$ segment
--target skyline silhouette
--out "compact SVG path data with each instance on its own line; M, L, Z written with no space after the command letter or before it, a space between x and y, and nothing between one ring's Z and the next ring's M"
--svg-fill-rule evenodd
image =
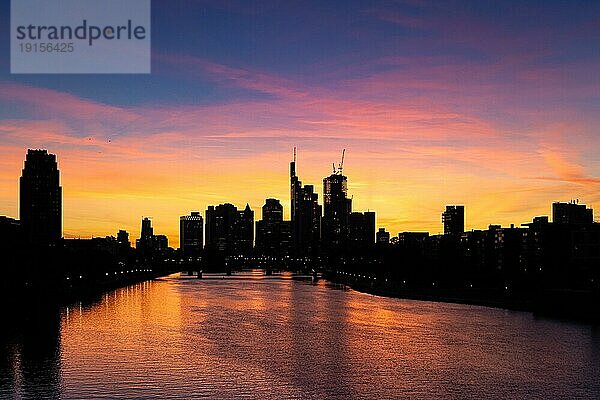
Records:
M324 180L323 208L312 185L301 183L296 164L296 148L289 166L290 205L293 211L291 220L285 220L281 201L267 196L259 221L248 203L241 209L228 202L207 206L204 216L198 210L179 217L180 231L184 237L183 245L175 249L168 236L155 229L150 217L142 217L139 237L132 248L128 231L114 226L115 235L85 239L60 238L62 190L56 155L44 150L28 150L21 178L22 191L20 220L0 217L0 244L7 263L4 287L60 291L89 290L141 280L183 270L202 279L204 271L230 274L248 268L262 268L268 276L275 271L290 271L309 274L316 280L320 274L330 280L367 291L402 297L453 299L480 304L494 304L508 308L528 309L586 319L598 316L591 305L600 292L600 280L597 266L600 261L600 223L594 222L593 209L577 201L552 203L552 222L547 215L533 217L521 226L490 224L487 229L465 230L465 205L447 205L440 215L444 228L444 234L431 234L425 231L404 231L392 236L385 228L377 230L376 211L354 211L347 186L350 179L343 172L344 158Z
M26 147L48 148L61 155L68 212L64 218L64 235L72 237L110 234L116 224L132 232L139 223L137 216L153 216L156 228L175 239L180 215L224 200L259 211L266 193L279 200L288 198L286 171L275 166L288 164L292 146L298 146L302 179L322 194L322 180L347 148L345 174L352 177L348 189L358 210L377 209L378 223L394 232L420 230L440 233L439 210L450 204L468 204L467 228L485 228L491 221L505 225L527 221L531 215L548 214L550 202L581 198L594 209L600 208L600 143L597 136L599 79L595 17L600 11L600 5L590 1L505 2L419 2L357 1L309 2L304 6L282 2L193 2L177 0L152 4L152 75L84 75L10 75L6 68L0 70L0 150L3 155L0 177L0 214L17 216L19 206L14 200L19 184L14 181ZM0 4L2 38L9 38L9 2ZM0 48L8 54L8 40L0 40ZM286 200L283 210L288 220L290 211Z
M289 163L290 169L291 195L288 197L291 208L300 209L299 203L293 199L304 196L312 199L313 206L309 203L303 208L310 207L308 208L318 207L309 212L316 213L318 219L310 223L310 218L302 223L305 225L315 224L316 233L311 234L316 236L315 240L320 241L322 237L328 240L336 241L336 238L330 238L334 233L328 232L328 228L333 231L337 231L340 235L340 230L347 229L348 225L348 215L357 213L352 213L352 204L353 196L348 197L348 177L342 174L342 170L344 154L341 163L336 167L334 162L332 174L323 178L323 186L324 190L320 199L318 193L315 193L315 185L309 184L303 185L297 174L297 148L293 147L293 160ZM29 164L34 166L29 168L31 169L44 163L38 157L44 157L48 158L49 162L54 165L54 173L59 174L56 176L47 175L51 181L55 181L58 189L57 195L52 195L48 194L48 203L57 202L56 205L60 210L59 215L53 218L61 220L64 218L61 204L65 201L62 198L62 187L58 186L61 178L58 169L58 161L56 155L50 153L45 149L28 149L23 171L20 181L21 195L21 209L25 209L26 200L23 193L27 193L27 187L32 185L24 178L28 159L32 158ZM416 229L411 231L427 232L429 234L460 234L463 232L471 230L484 229L490 226L503 226L500 224L495 224L494 221L488 221L487 225L479 228L472 227L468 228L466 223L467 219L466 204L454 205L445 204L445 211L441 212L440 224L439 229L432 232L422 229ZM181 236L184 231L181 224L184 219L195 216L200 217L200 221L207 222L206 217L206 213L217 205L230 204L226 199L219 202L195 209L187 211L187 214L183 214L178 217L179 222L177 235L160 235L168 238L168 243L174 248L181 248ZM395 232L388 227L378 223L376 210L367 210L374 213L373 241L376 241L376 232L382 228L385 232L390 233L392 238L404 232L412 232L407 230ZM74 238L89 238L113 235L116 230L122 230L125 232L135 234L138 230L134 229L130 231L122 227L114 227L108 234L98 233L93 233L88 236L79 236L73 237L64 235L60 236L57 233L53 235L57 237ZM301 218L298 218L296 225L292 222L290 235L297 237L309 235L309 232L301 233L304 228L299 225ZM254 225L263 219L263 215L258 215L254 216L253 208L246 202L246 208L252 212L253 232L255 228ZM561 203L566 207L569 204L579 204L580 199L571 199L567 202L563 202L554 200L550 204ZM142 219L142 233L139 237L138 242L143 236L144 226L143 221L149 220L154 221L152 217L146 215L137 217ZM582 205L584 212L588 212L590 221L595 222L593 215L593 209ZM203 236L209 232L202 223L202 237L199 241L203 244L209 241ZM289 213L291 218L284 219L286 207L282 207L281 214L282 220L290 221L293 217L294 212ZM286 199L276 199L265 193L265 201L273 200L285 203ZM57 223L51 222L54 226L47 229L56 231L60 229L61 222ZM541 216L531 216L530 220L522 221L516 224L525 226L533 218L537 218ZM341 226L339 221L340 215L345 215L346 220ZM567 218L566 216L558 217L556 211L552 208L553 218ZM42 187L47 187L51 183L41 182ZM12 218L19 219L16 216L4 215L5 218ZM297 243L307 249L310 248L306 243L302 245ZM264 211L266 203L262 207L256 208ZM47 219L51 217L43 215L42 219ZM51 200L53 196L58 196L58 199ZM305 196L305 187L307 187L308 192ZM136 243L136 240L131 240L132 245ZM570 209L566 209L563 213L568 213ZM48 173L42 171L41 176ZM508 225L514 226L515 222ZM326 202L324 208L322 202ZM199 210L207 210L204 213ZM342 234L348 235L348 231ZM33 159L37 160L35 164ZM322 231L325 226L325 232ZM40 173L38 172L38 180ZM39 201L39 194L37 198ZM309 211L302 211L305 213Z
M600 90L600 0L300 0L0 0L0 66L0 297L6 311L0 331L0 399L9 398L246 398L269 399L596 398L600 395Z

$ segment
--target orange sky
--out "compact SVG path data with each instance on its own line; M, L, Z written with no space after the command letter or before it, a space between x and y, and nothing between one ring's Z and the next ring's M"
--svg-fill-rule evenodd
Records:
M500 2L341 2L331 9L320 1L308 7L291 2L264 2L264 7L255 7L246 2L173 2L153 4L152 75L10 75L6 60L0 60L0 214L18 217L18 180L27 148L45 148L58 155L63 191L65 237L113 236L119 228L129 230L132 241L139 236L141 217L151 215L156 234L168 234L171 246L177 247L179 216L227 201L243 208L248 201L258 219L266 197L280 198L289 219L289 163L294 145L298 147L298 173L304 184L314 184L322 198L322 180L346 148L345 170L355 211L375 210L378 227L385 226L393 235L401 231L442 232L441 214L446 204L465 204L467 229L529 222L536 215L549 215L552 202L575 199L600 209L600 100L600 58L598 54L598 3L551 2L510 5Z

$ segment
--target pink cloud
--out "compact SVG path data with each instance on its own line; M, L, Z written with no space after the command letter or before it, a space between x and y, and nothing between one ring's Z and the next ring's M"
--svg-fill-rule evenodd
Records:
M95 101L89 100L64 92L43 88L9 82L0 82L0 100L11 102L23 103L30 106L39 114L50 116L58 114L72 118L86 120L118 120L126 122L130 122L135 121L138 117L136 114L121 108L100 103Z

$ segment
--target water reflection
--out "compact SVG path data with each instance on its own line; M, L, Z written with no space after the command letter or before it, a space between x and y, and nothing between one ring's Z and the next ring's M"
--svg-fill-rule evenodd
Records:
M58 398L61 390L60 326L60 310L58 306L36 301L18 305L11 304L7 309L4 320L4 326L0 335L0 397L5 398L15 397L36 398Z
M535 318L529 314L471 306L383 298L339 289L324 282L296 281L289 275L267 277L250 275L200 280L171 277L112 291L93 301L62 307L36 305L12 309L0 338L0 398L210 398L311 399L432 398L595 397L600 389L600 338L597 331L586 325Z

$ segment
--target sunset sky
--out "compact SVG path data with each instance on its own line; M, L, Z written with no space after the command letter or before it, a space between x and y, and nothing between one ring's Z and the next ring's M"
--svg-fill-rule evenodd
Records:
M355 211L376 210L377 224L396 234L400 231L442 231L441 214L445 204L466 204L467 229L485 228L489 223L522 224L537 215L549 215L552 201L578 200L600 210L600 1L342 1L154 0L152 14L152 75L11 75L9 53L9 1L0 5L0 165L0 215L18 217L18 182L27 148L46 148L58 156L63 192L63 230L66 237L104 236L125 228L137 239L142 216L152 216L155 233L169 235L170 245L178 247L178 216L224 202L254 208L258 219L266 197L280 198L289 219L289 166L294 145L298 148L298 173L304 184L315 184L322 201L322 181L346 148L345 169Z

